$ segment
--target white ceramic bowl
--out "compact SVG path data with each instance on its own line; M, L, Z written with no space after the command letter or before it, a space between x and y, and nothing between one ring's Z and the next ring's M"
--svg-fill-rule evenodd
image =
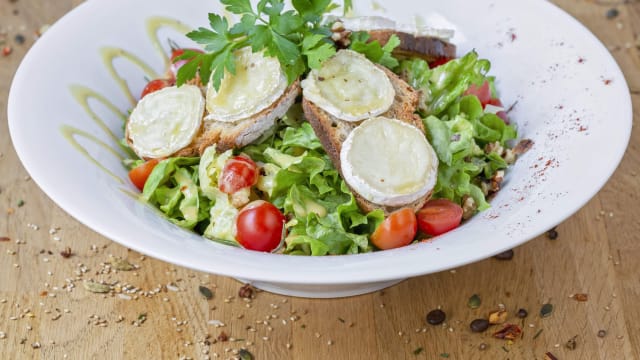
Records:
M28 53L15 76L10 93L8 110L10 133L18 154L31 176L48 196L75 218L106 237L138 251L175 264L249 281L264 289L289 295L315 297L338 297L370 292L407 278L456 267L494 255L536 237L576 212L603 186L620 161L629 140L632 118L630 98L623 74L605 48L588 30L549 2L528 0L437 1L379 0L375 7L368 1L356 2L356 15L382 15L403 23L418 23L454 29L459 55L475 48L482 57L491 59L503 102L514 106L510 116L517 124L521 136L535 140L535 145L509 172L503 189L492 202L492 208L478 215L463 226L432 241L393 250L359 255L312 258L258 253L214 243L172 225L147 206L136 200L118 155L117 139L122 136L121 121L133 104L127 90L139 94L147 78L164 70L169 37L182 46L191 45L182 34L185 29L162 27L157 33L160 42L151 41L149 26L159 17L176 19L190 27L206 25L208 12L220 12L220 6L211 0L174 1L91 0L79 6L51 27ZM147 65L141 67L121 56L123 51ZM117 55L113 62L103 60L107 54ZM83 107L82 99L89 99Z

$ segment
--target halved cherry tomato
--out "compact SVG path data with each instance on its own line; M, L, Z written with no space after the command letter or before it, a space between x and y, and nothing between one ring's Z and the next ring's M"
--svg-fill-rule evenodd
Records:
M258 200L250 203L242 209L238 215L236 222L237 232L236 239L246 249L266 252L270 252L278 247L282 240L285 217L273 204L262 200Z
M160 160L158 159L151 159L140 165L134 168L129 171L129 177L132 183L141 191L142 191L147 180L150 174Z
M438 199L428 201L422 209L418 211L417 218L418 226L422 232L434 236L440 235L457 227L461 221L463 213L463 209L457 204L447 199Z
M476 95L481 102L483 109L491 100L491 91L490 86L488 81L486 81L480 86L473 84L471 84L464 94L467 95Z
M257 183L259 175L259 171L255 162L246 156L239 155L232 158L226 162L219 179L219 188L223 193L232 194L241 189L255 185Z
M198 49L187 49L179 48L177 49L173 49L172 52L170 60L171 64L170 66L170 70L174 77L176 76L179 69L185 64L190 60L188 59L183 59L175 61L175 57L176 58L184 54L185 50L188 50L200 53L203 53L203 51Z
M409 244L415 237L417 230L416 216L412 209L404 208L391 213L377 228L371 236L372 243L378 248L384 250L401 247Z
M145 96L149 94L160 90L166 87L172 86L176 83L172 80L166 79L156 79L151 81L146 85L141 94L141 99L145 97Z

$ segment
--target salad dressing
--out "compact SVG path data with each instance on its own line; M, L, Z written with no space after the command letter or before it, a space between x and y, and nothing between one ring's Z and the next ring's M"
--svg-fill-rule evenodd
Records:
M61 134L73 148L104 172L121 184L126 183L123 179L107 168L92 156L87 149L76 139L80 137L103 148L115 156L121 161L125 159L118 146L119 138L107 125L107 121L96 113L89 104L90 99L96 100L112 112L123 124L128 116L119 110L118 107L97 91L81 85L71 85L69 90L76 101L109 139L105 141L92 134L78 128L66 124L60 127ZM152 79L159 77L158 73L140 58L121 48L113 47L103 47L100 52L103 61L109 73L133 106L138 102L124 78L117 73L114 66L114 60L121 58L139 67L147 77ZM159 28L168 27L182 33L187 33L191 29L177 20L164 17L152 17L146 20L147 33L152 45L164 59L165 67L169 66L169 58L166 54L158 35Z

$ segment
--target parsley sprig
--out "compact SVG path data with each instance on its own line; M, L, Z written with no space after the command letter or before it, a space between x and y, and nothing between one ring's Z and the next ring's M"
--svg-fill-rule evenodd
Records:
M181 85L199 75L201 82L206 85L211 78L214 88L218 90L226 71L231 74L235 74L234 50L250 46L253 52L264 51L265 55L277 58L290 84L309 69L318 68L323 61L335 54L336 48L330 37L331 32L327 24L322 24L323 15L339 7L330 0L291 0L294 10L284 10L284 0L260 0L254 8L249 0L220 0L227 11L240 16L240 21L231 27L226 18L216 14L209 14L209 29L202 27L187 34L189 38L204 47L205 53L188 50L174 60L188 59L187 63L180 68L177 74L177 84ZM351 9L351 0L344 0L345 13Z
M370 37L371 37L369 33L362 31L352 32L350 36L350 44L349 48L354 51L364 54L367 58L373 62L384 66L394 71L399 65L399 61L394 57L392 53L395 48L400 45L400 40L397 35L393 34L385 44L386 45L382 45L377 41L369 41Z

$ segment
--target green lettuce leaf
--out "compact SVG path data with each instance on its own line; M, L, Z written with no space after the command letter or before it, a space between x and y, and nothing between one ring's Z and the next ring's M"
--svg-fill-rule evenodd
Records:
M211 205L209 199L201 194L198 187L198 166L199 158L191 158L177 157L167 159L158 163L149 176L143 189L142 198L162 211L171 222L188 229L194 229L199 224L208 221L208 212Z

